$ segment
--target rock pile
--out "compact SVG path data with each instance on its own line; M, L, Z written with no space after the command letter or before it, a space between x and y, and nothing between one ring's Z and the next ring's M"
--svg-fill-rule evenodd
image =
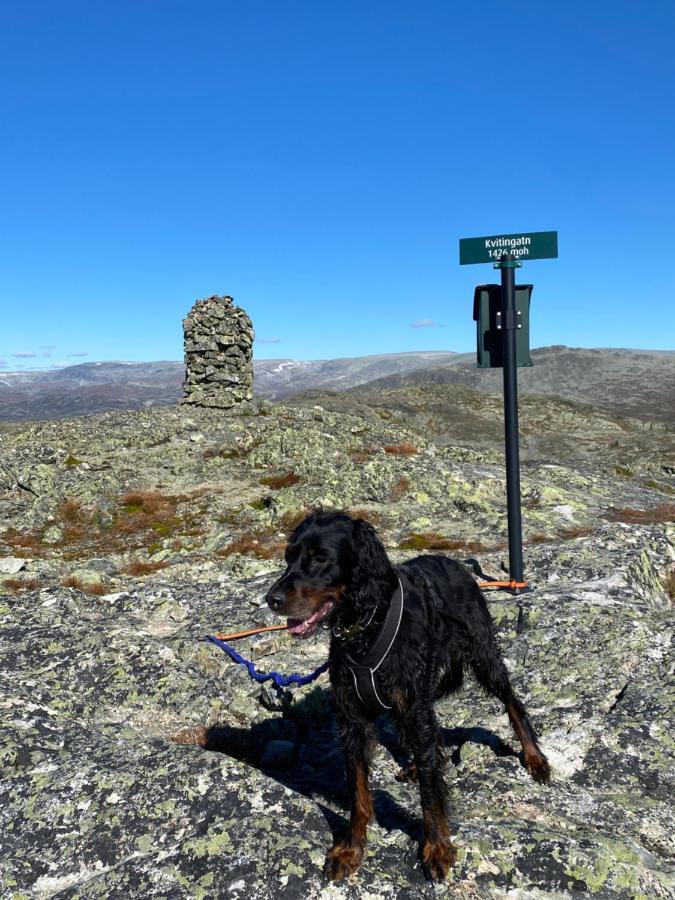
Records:
M250 318L244 310L234 305L232 296L213 296L197 301L183 322L185 358L186 368L182 403L200 406L227 409L242 401L252 399L253 370L252 361L252 348L254 332Z

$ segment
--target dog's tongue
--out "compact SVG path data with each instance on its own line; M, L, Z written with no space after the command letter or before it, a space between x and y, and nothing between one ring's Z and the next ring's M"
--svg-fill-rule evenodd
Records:
M287 627L290 632L297 636L306 636L313 633L320 622L323 619L331 612L335 604L333 600L326 600L313 615L304 620L291 618L287 619Z

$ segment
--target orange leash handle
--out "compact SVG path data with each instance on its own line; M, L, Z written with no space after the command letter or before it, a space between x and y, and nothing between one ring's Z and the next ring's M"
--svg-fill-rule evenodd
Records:
M222 641L226 641L251 636L259 633L282 630L286 630L287 625L275 625L260 627L234 633L215 632L215 637Z
M506 588L514 590L515 589L525 588L529 586L529 582L518 582L514 580L509 581L503 581L481 582L476 583L480 589L501 588Z

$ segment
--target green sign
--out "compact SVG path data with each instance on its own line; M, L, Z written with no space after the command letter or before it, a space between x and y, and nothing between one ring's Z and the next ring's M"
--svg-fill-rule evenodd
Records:
M501 261L504 256L510 254L512 258L523 261L531 259L558 258L558 235L556 231L547 232L520 233L474 238L460 239L460 264L474 264Z

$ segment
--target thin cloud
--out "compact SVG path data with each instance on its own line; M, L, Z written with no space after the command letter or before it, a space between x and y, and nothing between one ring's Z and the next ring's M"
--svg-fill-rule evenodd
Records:
M411 328L422 328L445 327L440 323L438 323L433 320L429 319L421 319L417 320L410 325Z
M51 358L52 355L51 351L43 351L42 354L41 354L43 358Z
M68 358L80 358L88 356L88 352L77 352L79 353L74 353L68 354Z
M35 352L18 352L11 354L14 358L20 359L29 358L35 358L38 354Z
M50 351L56 349L56 345L40 345L39 350L48 351Z
M269 344L277 344L282 342L282 338L277 337L269 339L264 339L260 338L256 339L256 343Z

